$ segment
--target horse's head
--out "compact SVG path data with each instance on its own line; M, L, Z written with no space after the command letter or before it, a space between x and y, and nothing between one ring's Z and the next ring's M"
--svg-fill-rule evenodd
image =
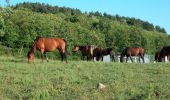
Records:
M78 45L74 45L72 52L73 50L73 52L77 52L80 48Z
M31 62L32 64L32 62L34 58L34 53L30 51L29 51L27 55L29 65Z

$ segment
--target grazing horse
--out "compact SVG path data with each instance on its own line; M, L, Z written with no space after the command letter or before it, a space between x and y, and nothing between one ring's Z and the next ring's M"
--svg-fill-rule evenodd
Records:
M128 57L126 59L126 63L129 57L130 57L130 58L133 63L132 56L139 56L139 63L140 61L140 56L143 61L144 64L144 49L142 48L127 48L123 50L121 54L120 61L120 62L124 62L123 61L124 56Z
M162 59L165 58L166 55L169 61L170 59L170 46L164 46L161 50L159 54L158 61L158 62L162 62Z
M112 48L107 48L102 50L102 54L103 56L110 55L110 58L112 62L114 61L115 63L115 53Z
M93 60L94 62L94 57L96 57L96 61L101 61L99 60L103 61L103 49L99 47L95 47L97 48L94 48L93 53Z
M65 39L61 38L51 38L39 37L35 39L31 49L28 53L27 55L28 59L28 63L31 63L33 61L34 57L34 53L35 53L37 49L41 52L41 57L43 62L44 58L45 57L48 63L48 59L46 53L48 52L52 52L56 50L57 49L58 49L61 55L61 60L63 61L65 57L65 61L67 62L67 50L66 52L67 43Z
M87 57L87 60L91 60L93 55L93 47L92 49L91 45L83 45L85 46L78 45L74 45L72 52L73 51L74 52L81 51L82 55L82 60L85 60L85 57Z

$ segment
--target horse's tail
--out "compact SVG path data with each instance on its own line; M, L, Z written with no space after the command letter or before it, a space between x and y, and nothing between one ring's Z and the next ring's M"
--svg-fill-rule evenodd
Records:
M145 56L145 49L143 48L142 47L143 51L143 56Z
M65 49L64 56L67 64L67 42L63 37L62 39L65 43Z

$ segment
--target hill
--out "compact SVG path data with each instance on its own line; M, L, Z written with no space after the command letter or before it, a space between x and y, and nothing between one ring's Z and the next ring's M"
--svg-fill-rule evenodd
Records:
M102 47L113 47L117 53L120 53L124 48L129 46L132 47L144 47L147 54L152 54L164 46L169 44L170 40L167 34L165 29L159 26L155 26L149 22L143 21L139 19L124 17L117 15L113 16L106 13L102 14L100 12L96 12L82 13L80 10L76 9L55 6L55 7L46 4L34 3L22 3L14 6L3 8L0 9L0 44L12 49L13 51L17 56L19 51L21 55L25 55L29 48L32 44L34 39L38 36L53 37L60 37L65 38L68 42L68 49L70 57L74 56L71 51L74 44L82 44L80 45L87 44L98 45Z

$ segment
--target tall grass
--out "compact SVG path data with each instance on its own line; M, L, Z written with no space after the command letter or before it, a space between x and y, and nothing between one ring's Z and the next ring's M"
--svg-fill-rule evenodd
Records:
M123 63L125 64L119 63L111 63L97 62L75 61L70 61L66 64L59 61L51 60L47 63L42 63L40 59L35 59L34 63L28 65L26 58L7 57L3 56L4 57L0 57L0 99L5 100L23 100L21 99L28 100L58 100L62 99L62 100L66 99L83 100L102 100L106 99L121 100L155 100L170 99L170 63L161 63L137 64L138 63L131 64ZM106 85L106 89L100 91L97 87L98 83L102 83Z

